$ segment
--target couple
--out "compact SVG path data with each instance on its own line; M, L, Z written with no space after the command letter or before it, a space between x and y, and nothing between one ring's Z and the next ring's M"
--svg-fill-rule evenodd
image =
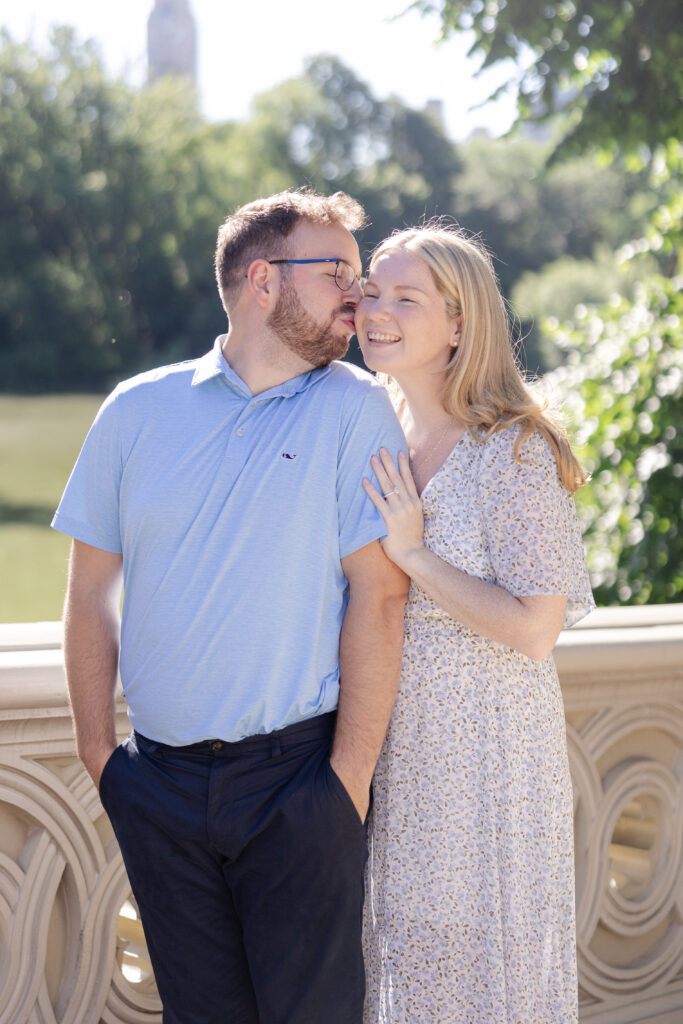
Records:
M229 216L217 235L216 274L230 329L204 357L140 375L118 386L100 408L52 524L73 538L65 616L65 659L79 751L113 824L143 923L167 1024L565 1024L576 1019L571 795L561 698L550 652L560 629L590 610L591 599L571 494L584 479L565 439L524 383L514 363L504 306L489 259L480 246L447 228L414 229L393 235L374 252L363 294L356 231L365 223L362 209L351 197L297 191L250 203ZM118 747L114 732L114 691L118 659L134 732ZM389 386L339 360L356 331L368 366ZM363 910L370 785L375 770L369 869Z

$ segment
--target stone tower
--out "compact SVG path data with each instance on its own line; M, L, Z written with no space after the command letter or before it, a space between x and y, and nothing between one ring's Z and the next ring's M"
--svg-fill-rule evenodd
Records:
M180 75L188 77L196 84L197 76L197 36L195 22L188 0L155 0L155 5L149 17L147 29L148 51L148 82L153 82L166 75Z

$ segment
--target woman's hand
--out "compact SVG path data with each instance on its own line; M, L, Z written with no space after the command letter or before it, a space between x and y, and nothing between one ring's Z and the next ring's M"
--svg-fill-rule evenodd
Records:
M371 461L381 490L381 494L368 479L363 478L363 487L382 517L387 528L388 535L382 543L383 549L389 558L406 571L406 564L412 555L423 548L423 534L424 522L422 504L411 473L407 456L402 451L398 455L398 468L387 450L382 447L380 457L374 456Z

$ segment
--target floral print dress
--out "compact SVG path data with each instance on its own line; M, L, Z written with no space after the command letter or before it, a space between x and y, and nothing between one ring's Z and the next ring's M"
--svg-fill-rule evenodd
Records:
M365 1024L573 1024L577 1021L572 795L561 694L552 655L539 662L471 631L444 612L417 586L412 583L406 610L402 673L398 699L375 776L364 928L367 986ZM423 492L426 546L472 576L500 585L514 595L565 594L568 598L564 626L571 626L594 607L574 503L559 481L555 460L546 441L536 432L521 446L521 463L514 458L515 427L496 432L484 443L465 433Z

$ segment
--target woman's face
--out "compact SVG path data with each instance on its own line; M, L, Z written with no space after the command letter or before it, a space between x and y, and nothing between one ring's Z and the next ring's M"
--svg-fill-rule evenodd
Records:
M364 296L356 312L355 320L358 339L366 365L371 370L388 373L399 382L409 374L412 378L417 373L439 373L445 370L453 352L452 342L459 339L458 321L448 315L444 298L438 291L427 265L418 257L404 250L393 250L381 255L374 263L364 289Z

